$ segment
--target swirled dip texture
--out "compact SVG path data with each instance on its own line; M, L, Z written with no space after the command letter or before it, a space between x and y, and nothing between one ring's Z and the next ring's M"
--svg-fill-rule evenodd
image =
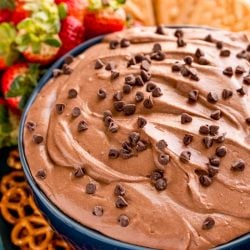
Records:
M160 249L207 249L230 241L250 231L250 119L250 100L248 93L250 61L249 52L250 48L247 36L242 33L233 33L216 30L186 28L180 31L158 27L156 33L156 28L136 28L107 36L103 42L90 48L78 57L69 65L64 65L63 70L55 72L57 76L50 80L37 96L28 113L24 135L25 154L32 173L37 183L50 200L66 214L77 221L106 235L119 240L142 246Z

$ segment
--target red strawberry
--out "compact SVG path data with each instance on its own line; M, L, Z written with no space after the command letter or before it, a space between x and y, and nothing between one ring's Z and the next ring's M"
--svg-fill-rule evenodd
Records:
M20 0L19 0L15 2L15 8L12 14L12 19L11 19L14 24L16 25L26 18L30 16L30 12L26 10L25 11L24 5L25 7L25 3Z
M2 77L1 86L2 92L9 107L13 110L19 111L24 105L27 99L36 85L39 77L40 72L38 65L34 64L29 65L26 63L19 63L14 65L13 65L7 69L4 73Z
M59 51L58 56L62 56L63 55L78 45L83 42L85 30L81 22L74 17L72 16L68 16L62 21L61 30L59 34L59 36L62 42L62 46Z
M6 9L0 9L0 23L5 22L9 22L11 19L12 12L10 10Z
M85 10L88 4L88 1L86 0L55 0L56 4L59 4L57 5L64 3L67 5L67 15L69 16L73 16L77 19L82 23L84 19Z
M99 35L106 34L113 32L119 31L123 29L125 25L126 19L125 11L124 10L120 8L116 10L115 10L108 8L109 9L97 10L88 10L84 18L84 23L86 31L86 38L88 39Z
M10 107L14 109L18 109L21 97L7 97L7 95L10 90L12 85L17 77L27 73L28 69L28 65L25 63L18 63L20 64L16 64L8 68L4 73L2 77L2 80L1 85L2 91L5 97L6 101Z

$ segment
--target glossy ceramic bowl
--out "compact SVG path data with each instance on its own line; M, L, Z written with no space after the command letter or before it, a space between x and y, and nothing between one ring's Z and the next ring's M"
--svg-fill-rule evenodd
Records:
M119 241L103 235L94 230L88 228L77 222L65 214L49 200L46 196L40 189L32 176L27 162L25 156L23 142L23 132L25 125L26 116L31 106L37 95L43 87L53 75L52 73L53 69L60 68L64 62L64 60L67 55L58 60L46 73L42 78L30 98L27 104L20 123L19 140L19 148L20 156L26 178L30 186L38 206L45 216L53 228L57 231L69 241L73 243L78 249L105 249L112 250L110 249L125 250L141 250L146 248L121 242ZM222 250L250 249L250 233L222 246L215 248ZM74 56L78 55L90 47L101 42L103 37L97 37L86 42L77 47L68 54ZM176 26L172 28L177 28Z

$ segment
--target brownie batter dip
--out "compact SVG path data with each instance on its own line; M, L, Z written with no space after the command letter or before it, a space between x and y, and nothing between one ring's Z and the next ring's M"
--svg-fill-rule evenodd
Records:
M136 28L106 36L103 42L92 47L76 58L67 57L62 69L54 70L54 76L38 94L28 113L24 133L24 143L26 158L35 181L51 201L67 215L82 224L118 240L146 247L161 249L207 249L230 241L250 231L250 98L248 94L250 83L250 42L245 34L214 30L185 28L181 29L169 29L161 27Z

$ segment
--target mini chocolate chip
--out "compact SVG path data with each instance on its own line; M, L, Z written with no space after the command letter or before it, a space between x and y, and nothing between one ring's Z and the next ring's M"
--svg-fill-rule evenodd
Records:
M109 126L108 130L112 133L116 133L117 132L119 127L115 122L111 121L109 125Z
M123 38L120 43L121 48L126 48L130 46L130 41L127 39Z
M98 216L99 217L103 215L104 211L103 207L101 206L95 206L92 211L93 215Z
M209 92L207 96L207 101L211 103L215 103L219 100L218 95L214 92Z
M159 52L154 52L153 55L152 53L150 57L152 60L161 61L165 59L165 53L161 51L157 51Z
M118 78L119 78L120 73L116 71L111 71L111 78L109 79L114 80Z
M243 83L247 85L250 85L250 74L248 75L243 78Z
M36 134L38 135L33 135L33 141L35 144L39 144L43 142L44 139L43 136Z
M179 62L176 62L176 63L172 65L172 72L180 72L181 68L181 66Z
M192 103L197 102L199 95L199 91L197 90L191 90L188 94L188 101Z
M185 113L182 113L181 116L181 124L184 124L192 122L192 118L189 114Z
M215 40L213 39L211 34L208 34L204 39L204 41L211 42L213 42Z
M132 90L132 86L131 86L127 84L126 83L123 87L123 93L125 94L129 94Z
M116 203L115 203L117 208L123 208L128 206L128 204L124 197L120 196L119 195L116 201Z
M228 67L223 70L223 74L229 76L230 78L233 74L233 68L232 67Z
M181 66L181 71L180 71L183 77L188 77L190 74L190 72L188 68L184 65Z
M112 62L108 63L107 64L105 67L105 70L110 71L111 71L115 68L115 64Z
M214 139L215 142L218 143L223 143L225 141L225 137L226 133L221 134L223 135L219 135L215 138Z
M64 64L62 68L63 74L70 75L73 71L73 70L68 64Z
M68 92L68 98L72 99L77 97L78 93L75 89L70 89Z
M175 33L174 31L174 36L178 38L184 37L183 36L184 34L182 30L180 29L176 29Z
M136 65L136 61L134 57L130 59L129 60L127 64L127 67L129 67L133 65Z
M100 60L102 59L97 59L95 63L95 68L96 70L99 69L103 68L105 64Z
M123 110L125 103L126 102L120 101L115 101L113 104L116 111L120 112L123 111Z
M239 95L243 96L247 94L247 88L244 86L242 86L242 87L236 90Z
M109 110L107 110L103 112L103 120L108 116L112 117L112 112Z
M190 56L185 56L183 60L184 60L184 61L187 65L191 65L193 61L193 58Z
M154 183L159 179L163 178L163 172L162 172L159 170L155 170L151 173L150 178L152 183Z
M81 112L80 108L76 107L74 107L71 112L72 117L75 118L79 116L80 116Z
M235 74L240 75L246 72L246 69L245 71L244 67L238 65L235 70Z
M53 75L55 78L58 77L63 74L63 71L60 69L53 69L52 73L53 71Z
M145 82L150 80L151 78L151 73L148 72L144 70L141 70L141 76L143 81Z
M160 87L156 87L152 92L152 96L155 97L159 97L163 95L163 94Z
M204 221L202 225L202 229L205 230L209 230L213 228L215 224L215 222L213 218L209 217L207 217Z
M70 55L69 55L65 57L64 62L69 65L70 64L74 61L74 57Z
M209 65L209 60L207 59L203 56L202 56L198 58L198 64L203 65Z
M116 101L121 101L123 97L123 95L121 91L117 91L113 96L113 100Z
M210 133L210 129L208 125L202 125L201 127L200 125L199 132L200 134L207 135Z
M216 110L212 112L210 116L211 118L215 120L219 120L221 117L221 111L220 110Z
M220 56L223 57L229 57L231 53L230 50L226 49L222 50L221 49Z
M181 152L179 159L180 157L180 161L182 161L184 163L188 163L190 160L191 156L191 152L189 151L185 151Z
M160 44L159 43L155 43L153 46L153 52L157 52L162 50L162 48Z
M155 33L161 35L165 35L164 28L164 27L160 25L156 27L156 29Z
M193 140L193 136L189 134L185 134L183 140L183 144L186 146L190 144Z
M119 226L126 227L128 226L130 221L128 216L124 215L120 215L117 220L119 221L117 222L121 225Z
M212 147L213 143L213 138L212 138L208 136L204 137L202 141L205 147L208 148Z
M208 173L206 170L198 168L199 169L195 169L195 171L194 171L196 175L200 176L203 175L207 175Z
M111 40L109 43L109 48L112 49L116 49L118 47L119 43L117 40Z
M94 194L96 191L96 185L93 183L89 183L86 185L86 189L85 190L87 194Z
M136 85L139 86L144 86L144 82L141 76L136 76L135 81Z
M128 159L134 156L134 153L130 151L132 150L128 150L123 148L123 149L120 150L120 157L124 159Z
M142 117L138 117L137 122L138 127L141 128L145 127L147 123L147 120L146 119Z
M195 53L195 55L197 58L204 57L204 52L200 49L198 48Z
M145 58L143 54L136 54L135 57L136 63L138 63L143 62L141 61Z
M27 122L25 126L26 126L27 129L31 132L33 132L36 128L36 123L35 123L31 121L30 121L28 122Z
M248 118L246 118L245 121L247 124L248 125L250 125L250 117Z
M167 165L168 164L170 160L170 156L164 153L160 153L162 154L159 154L158 159L159 163L163 165Z
M101 88L98 90L98 94L97 94L100 99L105 99L107 96L106 90L105 90Z
M125 83L129 85L134 86L136 83L136 79L134 75L130 74L131 75L127 75L125 78Z
M181 38L178 38L177 41L177 46L180 47L185 47L186 46L186 42Z
M78 127L78 132L82 132L87 130L88 129L88 125L86 121L83 120L79 122Z
M220 158L216 156L211 156L213 157L209 157L209 163L213 166L214 166L218 167L220 164Z
M210 125L209 128L209 132L211 136L214 136L218 134L219 126L215 125Z
M222 98L224 99L228 99L232 97L233 95L233 91L227 89L223 89L222 94Z
M216 155L219 157L223 157L227 154L227 150L226 146L219 146L221 147L217 147L216 150Z
M151 92L156 88L156 84L152 83L154 82L149 82L148 84L147 82L146 89L147 92Z
M154 185L156 189L156 190L161 191L165 190L167 187L167 180L164 178L159 178L161 179L157 179L155 183L154 184Z
M75 177L79 178L84 176L85 174L85 169L81 167L76 167L78 168L75 168L73 173Z
M115 186L114 193L116 196L124 196L126 192L125 187L120 184L118 184Z
M163 139L161 140L156 143L156 147L160 150L164 150L167 146L168 148L168 146L167 142Z
M231 165L231 170L237 172L243 171L245 168L245 162L241 159L238 160Z
M208 171L209 177L214 177L217 173L218 175L219 169L218 167L209 165L208 167Z
M119 151L115 149L111 149L110 148L109 153L108 155L110 159L115 159L119 157Z
M138 142L135 147L136 151L141 152L147 149L147 143L146 143L143 141L138 141Z
M122 148L126 149L127 151L132 152L132 146L130 142L126 141L122 143Z
M249 44L246 49L246 51L250 52L250 44Z
M200 184L205 187L207 187L211 185L212 183L212 179L207 175L201 175L199 178Z
M154 108L153 107L153 101L150 95L149 98L145 99L143 103L144 107L148 109Z
M56 110L57 114L62 114L65 108L65 104L56 104Z
M43 169L41 169L37 171L36 176L37 178L42 180L46 179L46 177L47 175L45 170Z
M200 79L197 75L191 74L190 77L190 79L195 81L199 81Z
M126 116L133 115L135 113L136 109L136 105L134 104L125 104L123 107L123 111Z
M137 91L135 96L135 100L136 102L140 102L143 101L144 97L144 96L143 92L139 91Z
M141 69L147 71L149 71L151 65L150 64L147 60L143 60L141 64Z
M223 43L221 41L217 41L216 44L216 48L218 49L222 49L223 47Z
M107 115L104 119L104 123L106 127L109 127L112 121L114 124L114 119L113 121L112 117L108 116Z
M140 134L136 132L133 132L129 134L129 138L128 136L130 142L132 146L135 146L140 139Z

